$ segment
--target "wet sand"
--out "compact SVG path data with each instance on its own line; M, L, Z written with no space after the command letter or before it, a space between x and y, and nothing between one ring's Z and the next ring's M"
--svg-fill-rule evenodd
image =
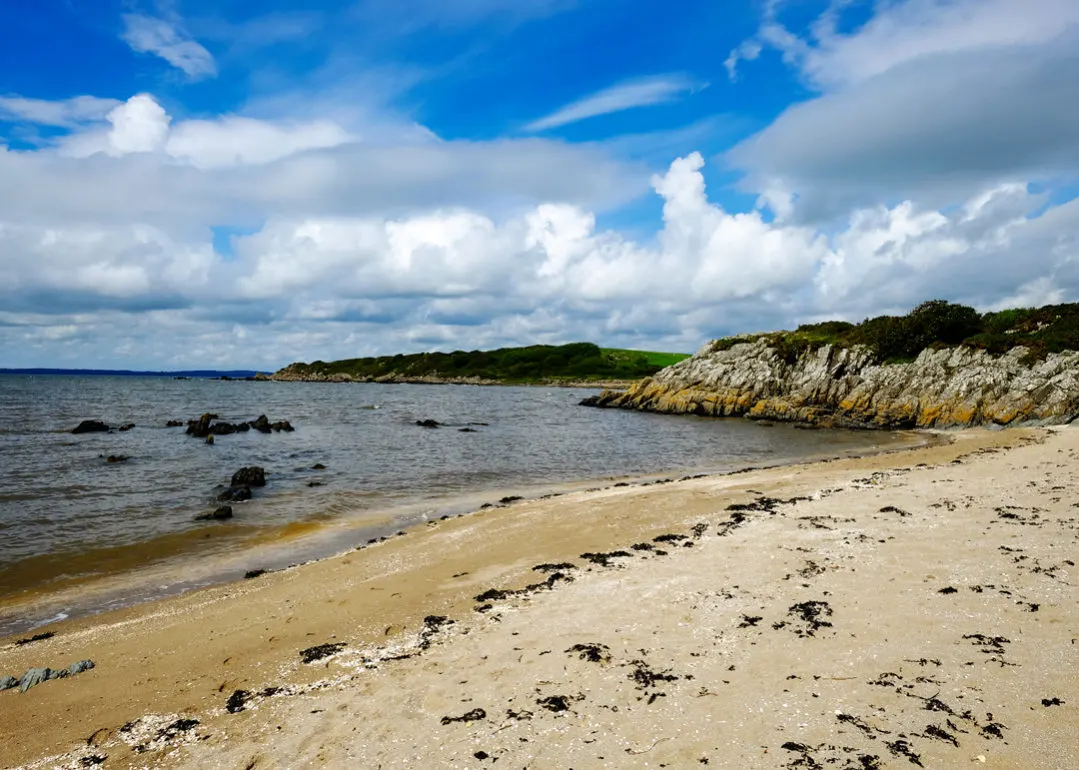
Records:
M731 768L910 767L1070 768L1079 766L1079 588L1078 429L958 432L951 444L885 455L523 501L414 529L408 535L332 559L50 628L55 637L23 645L0 640L0 675L92 658L95 669L28 690L0 692L0 766L135 767L727 767Z

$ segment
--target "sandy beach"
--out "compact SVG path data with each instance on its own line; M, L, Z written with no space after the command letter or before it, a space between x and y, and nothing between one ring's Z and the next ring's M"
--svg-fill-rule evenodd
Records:
M492 767L501 768L881 768L900 767L1079 768L1079 572L1077 429L954 432L949 443L884 455L642 485L622 485L496 507L420 527L402 536L340 556L175 598L41 629L54 637L24 644L0 640L0 676L91 659L94 669L29 689L0 692L0 767L378 768Z

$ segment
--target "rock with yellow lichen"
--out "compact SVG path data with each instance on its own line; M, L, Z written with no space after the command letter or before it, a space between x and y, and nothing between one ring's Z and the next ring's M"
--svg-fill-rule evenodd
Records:
M1052 353L1033 363L1021 345L999 356L968 347L928 348L909 363L880 364L870 347L824 345L793 356L780 354L765 337L732 344L708 343L692 357L639 381L625 391L606 391L583 401L586 405L705 416L743 416L756 419L854 427L899 428L964 427L977 425L1056 424L1069 422L1079 414L1079 352Z

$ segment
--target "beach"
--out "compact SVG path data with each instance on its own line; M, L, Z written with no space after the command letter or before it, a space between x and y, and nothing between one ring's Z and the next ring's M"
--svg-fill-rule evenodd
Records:
M1067 768L1079 766L1079 739L1074 730L1079 702L1079 533L1076 429L949 432L946 441L914 450L655 483L630 483L500 506L413 527L406 534L328 559L41 629L56 635L30 643L0 640L0 675L93 659L94 669L28 689L0 691L0 767L337 767L720 768L908 767Z

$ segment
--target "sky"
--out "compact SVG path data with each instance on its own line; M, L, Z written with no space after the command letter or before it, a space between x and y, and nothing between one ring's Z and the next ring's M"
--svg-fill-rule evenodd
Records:
M0 5L0 367L278 368L293 361L590 340L607 346L691 352L713 337L906 311L924 300L942 298L987 310L1079 300L1079 2L1072 0L433 0L41 0Z

